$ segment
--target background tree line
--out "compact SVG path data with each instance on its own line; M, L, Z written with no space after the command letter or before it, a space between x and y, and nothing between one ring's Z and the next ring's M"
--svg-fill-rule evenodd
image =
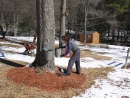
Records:
M129 21L130 13L130 0L54 0L55 21L55 33L58 35L62 34L61 35L61 36L66 32L70 33L75 32L74 38L77 39L78 37L77 35L82 32L87 33L87 31L98 31L100 34L100 41L101 43L105 43L109 42L114 45L114 42L129 43L130 41L130 19ZM7 0L0 0L0 24L3 28L4 31L10 31L14 32L14 36L15 36L23 31L29 32L33 30L34 31L36 31L36 4L36 0L11 0L13 1ZM63 23L64 20L64 25L60 23ZM64 11L62 14L62 10ZM64 18L62 16L63 14ZM63 18L62 20L60 19Z

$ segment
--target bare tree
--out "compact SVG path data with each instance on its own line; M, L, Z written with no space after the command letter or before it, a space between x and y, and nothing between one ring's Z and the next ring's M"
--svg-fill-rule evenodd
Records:
M0 15L0 23L3 27L3 31L7 31L9 26L9 22L10 24L13 20L13 15L12 8L12 4L9 0L3 1L5 0L0 0L1 4L0 2L0 9L1 7L0 12L1 12Z
M87 0L84 0L84 9L85 13L84 18L84 43L86 43L86 36L87 26L86 28L87 23L86 25L87 20L87 16L89 4L89 0L85 1Z
M78 28L80 33L80 27L79 25L83 24L81 25L84 26L84 36L85 34L84 38L84 42L86 42L86 37L87 29L91 24L91 26L96 24L92 24L92 22L88 22L91 20L89 19L94 17L96 18L100 16L97 11L96 7L99 3L100 2L102 1L100 0L95 0L97 1L93 0L69 0L67 4L67 10L68 14L67 18L69 22L68 23L68 28L69 26L68 30L69 29L75 30L76 33L74 34L77 35L76 32L77 34L77 30ZM79 12L78 9L78 5L82 11L83 12ZM78 26L79 28L75 27ZM80 13L85 13L83 14ZM69 5L69 9L68 7Z
M45 52L43 48L46 48L44 47L54 50L54 37L55 28L54 13L54 1L52 0L36 0L36 7L37 23L37 54L35 59L33 63L31 64L37 68L40 66L44 69L47 70L54 72L55 71L54 56L54 51L53 52L52 59L50 60L46 60Z
M100 0L95 0L97 1L93 0L83 0L84 2L84 14L85 12L84 17L84 41L86 44L86 40L87 28L88 27L91 25L92 27L92 25L89 21L91 15L91 18L95 17L93 18L98 18L100 16L96 8L96 7L99 3L100 2L102 1ZM93 25L94 25L94 24L93 23Z

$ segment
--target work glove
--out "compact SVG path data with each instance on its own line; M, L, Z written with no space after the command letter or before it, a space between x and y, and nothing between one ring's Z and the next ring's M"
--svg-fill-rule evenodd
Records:
M59 58L61 58L65 55L63 54L59 56L61 57Z

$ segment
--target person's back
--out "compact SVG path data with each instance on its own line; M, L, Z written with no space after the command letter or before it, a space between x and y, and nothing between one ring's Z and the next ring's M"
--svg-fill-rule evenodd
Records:
M70 38L68 43L71 43L72 45L72 50L70 50L74 52L78 47L73 38Z

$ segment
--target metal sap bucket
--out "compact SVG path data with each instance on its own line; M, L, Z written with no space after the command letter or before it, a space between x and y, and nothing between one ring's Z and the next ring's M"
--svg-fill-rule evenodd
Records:
M45 53L45 59L48 60L52 60L53 58L53 50L47 47L44 47L43 49Z
M62 49L60 48L55 48L55 57L58 57L59 58L61 54Z
M51 50L49 50L45 52L45 56L46 58L44 59L48 60L52 60L53 56L53 51Z

